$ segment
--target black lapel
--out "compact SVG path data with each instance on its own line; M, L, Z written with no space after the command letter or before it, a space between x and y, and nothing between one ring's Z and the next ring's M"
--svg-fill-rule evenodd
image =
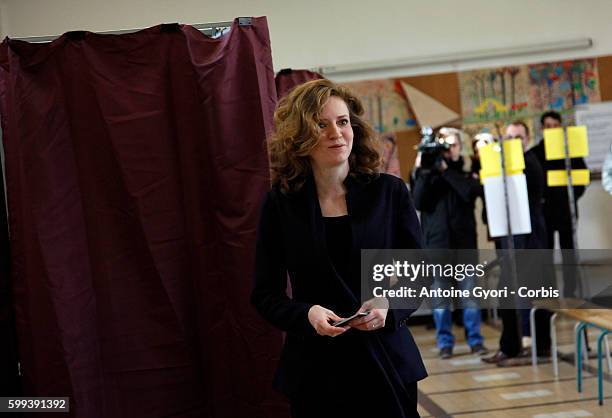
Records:
M359 179L358 179L350 175L345 179L344 183L347 190L347 207L351 222L352 236L352 247L353 253L360 257L364 223L362 217L363 205L367 202L364 202L365 194L363 190L364 186Z

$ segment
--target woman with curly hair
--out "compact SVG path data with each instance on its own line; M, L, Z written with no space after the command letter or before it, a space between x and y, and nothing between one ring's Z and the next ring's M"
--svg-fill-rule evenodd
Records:
M388 309L388 301L379 299L360 302L360 249L421 248L421 229L408 191L402 179L379 173L381 161L371 127L362 119L363 105L352 93L328 80L314 80L298 86L280 102L275 113L275 131L269 142L273 188L265 196L257 235L255 281L251 299L260 314L273 325L287 333L274 386L289 397L292 417L343 416L362 417L372 411L379 417L417 417L417 381L427 377L417 346L404 322L413 310ZM333 324L358 312L365 314L341 326ZM291 281L292 297L287 296L287 274Z

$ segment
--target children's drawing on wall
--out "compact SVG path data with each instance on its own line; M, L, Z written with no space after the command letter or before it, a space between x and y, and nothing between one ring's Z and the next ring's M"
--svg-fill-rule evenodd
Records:
M381 80L376 80L348 83L342 84L350 89L361 99L364 105L366 120L372 124L378 133L389 132L397 132L412 129L416 126L416 121L414 116L409 109L408 104L406 100L401 93L394 79L383 79Z
M525 65L516 67L504 67L492 69L468 71L459 73L459 83L464 124L479 123L498 120L506 120L524 117L530 113L529 102L529 84L528 69Z
M561 112L572 109L576 105L601 101L599 89L599 80L596 59L579 60L529 65L530 99L537 111L554 110Z

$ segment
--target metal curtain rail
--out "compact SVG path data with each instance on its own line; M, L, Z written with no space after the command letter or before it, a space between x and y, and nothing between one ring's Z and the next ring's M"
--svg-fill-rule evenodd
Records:
M481 59L486 59L508 57L542 53L587 49L593 47L593 40L590 38L580 38L568 40L510 47L467 51L457 53L453 53L398 59L375 61L329 66L323 66L311 69L322 74L333 75L346 74L369 71L398 69L416 67L438 64L453 64Z
M204 23L191 25L206 35L211 37L215 37L221 35L233 25L233 21L226 21L228 22ZM62 35L52 35L50 36L22 37L12 38L11 39L26 41L32 43L42 43L51 42ZM139 31L143 29L127 29L125 30L108 31L96 32L95 33L99 34L118 35L132 33Z

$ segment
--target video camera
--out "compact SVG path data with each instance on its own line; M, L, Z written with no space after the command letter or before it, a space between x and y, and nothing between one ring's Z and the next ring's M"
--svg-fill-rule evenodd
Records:
M437 135L435 135L432 128L428 126L421 127L421 141L417 148L417 149L421 154L421 168L426 169L431 169L437 166L443 158L443 152L450 148L450 144L441 137Z

